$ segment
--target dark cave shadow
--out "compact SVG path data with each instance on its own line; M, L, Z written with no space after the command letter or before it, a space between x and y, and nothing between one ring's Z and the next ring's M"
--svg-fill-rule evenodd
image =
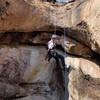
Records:
M62 67L60 66L62 64L59 64L59 65L58 67L54 58L53 57L50 61L49 65L49 69L50 75L51 78L49 83L52 90L54 90L55 87L57 87L58 92L59 100L68 100L69 96L68 88L69 78L68 79L69 73L71 70L68 72L67 71L67 70L62 71Z

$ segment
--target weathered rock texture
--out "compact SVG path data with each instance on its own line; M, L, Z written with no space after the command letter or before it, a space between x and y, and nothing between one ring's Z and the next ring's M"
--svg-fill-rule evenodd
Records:
M69 77L68 89L69 93L69 100L100 100L100 87L99 89L100 81L100 33L99 35L100 27L99 23L100 21L100 4L99 0L77 0L73 2L66 4L55 3L47 2L43 0L0 0L0 45L1 43L0 52L0 99L8 99L29 100L64 100L64 82L62 78L63 76L60 66L57 66L56 62L53 58L49 63L45 58L47 50L44 46L45 46L51 37L51 34L55 33L56 29L58 31L56 33L62 35L56 42L57 44L62 46L67 53L67 57L65 58L66 64L68 64L73 68L70 70ZM68 82L68 77L66 74L66 79ZM66 91L67 98L68 100L68 95ZM65 40L64 38L63 34L65 36Z
M34 100L42 100L40 99L47 100L62 100L60 99L64 98L64 94L63 89L64 89L63 85L62 74L60 67L57 66L56 63L55 59L53 59L49 62L51 62L50 65L46 59L45 61L46 52L47 52L44 46L39 46L34 47L26 46L21 46L11 47L3 46L2 48L1 46L0 53L1 57L0 58L0 99L8 99L12 100L13 99L26 98L26 100L33 100L34 97ZM28 99L29 98L31 99Z
M1 0L0 5L0 30L1 32L10 31L23 31L27 32L36 30L40 31L41 30L48 30L53 29L54 25L55 26L63 28L69 28L73 27L73 31L70 31L70 33L68 35L80 41L91 48L95 51L100 53L99 50L100 44L99 38L100 38L99 34L100 28L99 24L100 18L99 14L100 14L99 0L76 0L75 2L66 4L67 5L55 4L44 2L33 0L19 0L21 1L15 0L8 0L10 1L5 0ZM76 37L78 34L78 38ZM72 32L75 31L77 32Z

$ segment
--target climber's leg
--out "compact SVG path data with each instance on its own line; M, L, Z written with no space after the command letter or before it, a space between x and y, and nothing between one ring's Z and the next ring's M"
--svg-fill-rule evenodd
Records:
M52 57L52 55L51 51L48 51L47 57L48 59L49 62Z
M63 66L63 67L67 66L65 64L65 60L63 56L57 53L57 57L60 59Z

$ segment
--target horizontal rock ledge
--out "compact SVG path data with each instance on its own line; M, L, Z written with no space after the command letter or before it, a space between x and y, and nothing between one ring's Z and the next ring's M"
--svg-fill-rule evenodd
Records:
M81 70L84 75L90 75L90 77L95 78L99 78L100 80L100 65L96 64L96 63L91 61L87 59L82 58L72 57L68 56L70 57L67 57L65 58L66 64L70 64L68 65L73 66L71 67L75 70Z

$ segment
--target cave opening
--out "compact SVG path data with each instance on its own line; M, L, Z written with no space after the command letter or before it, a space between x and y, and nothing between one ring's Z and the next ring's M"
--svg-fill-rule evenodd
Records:
M10 32L0 33L0 45L4 45L2 44L9 45L16 44L17 43L19 45L23 44L30 45L36 45L34 44L39 45L45 45L46 41L47 43L49 39L50 40L52 34L56 34L55 33L54 31L35 31L31 32ZM45 43L36 44L38 43L32 43L32 40L36 39L39 38L38 41L41 41ZM62 36L63 34L62 33L64 32L57 30L56 33L57 35Z
M48 41L51 39L52 34L55 34L55 31L35 31L31 32L9 32L1 33L0 36L0 45L3 46L3 45L14 46L24 45L29 46L46 46ZM99 60L100 58L99 54L93 51L92 50L92 54L91 58L94 58L92 59L96 58L96 60ZM64 36L64 30L59 28L60 29L56 30L56 34L60 36ZM68 35L67 34L69 31L70 30L66 29L66 37L68 37L75 41L79 42L81 41L78 41ZM63 51L65 51L63 47L61 45L57 45L57 48ZM82 57L74 54L71 54L67 52L66 53L73 56ZM85 46L88 48L86 45ZM83 43L82 45L84 45Z

